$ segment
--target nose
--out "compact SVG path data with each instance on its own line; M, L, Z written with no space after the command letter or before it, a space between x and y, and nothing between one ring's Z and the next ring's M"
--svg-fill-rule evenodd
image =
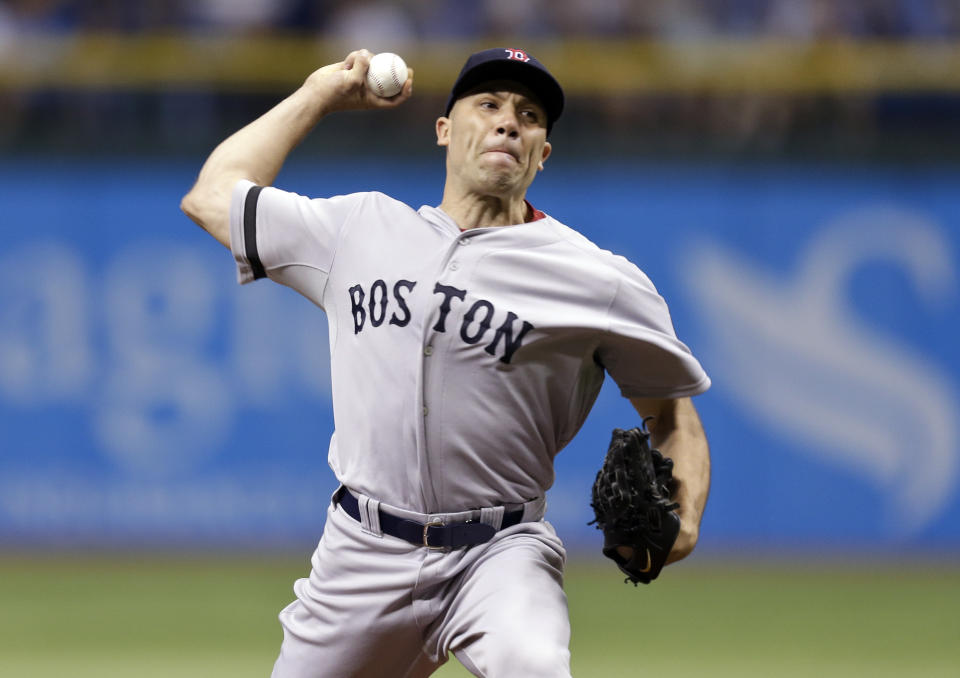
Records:
M516 113L512 108L504 107L501 111L500 119L497 122L497 134L504 135L513 140L519 136L519 123L517 119Z

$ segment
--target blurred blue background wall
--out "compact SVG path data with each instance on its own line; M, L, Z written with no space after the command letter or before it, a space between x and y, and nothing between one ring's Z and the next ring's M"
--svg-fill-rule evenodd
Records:
M317 538L334 481L325 463L331 422L326 327L322 313L289 290L263 282L240 289L229 254L179 212L178 204L214 144L295 89L312 70L359 48L399 52L416 71L416 95L396 111L332 116L307 138L278 179L279 186L316 196L376 188L414 205L439 203L443 164L431 126L467 53L492 46L522 47L547 64L566 88L567 108L551 136L556 150L530 193L534 204L644 268L669 302L677 329L714 378L714 388L696 399L713 448L714 482L698 553L960 553L960 355L960 4L955 0L416 0L0 0L0 541L4 547L302 547ZM596 554L600 534L589 526L589 488L612 428L636 422L633 411L608 383L584 429L560 456L548 514L570 546Z
M671 306L677 332L701 359L715 383L697 402L712 445L715 480L704 523L702 553L748 549L909 552L960 548L960 354L960 170L955 165L675 162L565 157L561 145L530 193L533 204L580 230L601 246L626 255L649 274ZM332 425L326 328L322 312L289 290L265 281L239 288L230 255L179 212L178 205L203 160L197 157L7 157L0 164L0 537L8 545L302 546L318 537L334 480L325 463ZM281 173L276 185L314 196L380 189L414 206L440 202L442 157L369 156L324 167L311 153L299 156ZM571 547L595 549L600 535L589 525L589 488L612 428L633 423L637 417L608 382L588 423L558 459L548 515Z

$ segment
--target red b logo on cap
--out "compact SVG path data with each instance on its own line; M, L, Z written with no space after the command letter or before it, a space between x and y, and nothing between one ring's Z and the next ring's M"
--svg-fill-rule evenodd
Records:
M523 50L511 49L505 49L507 54L507 58L524 62L528 62L530 58Z

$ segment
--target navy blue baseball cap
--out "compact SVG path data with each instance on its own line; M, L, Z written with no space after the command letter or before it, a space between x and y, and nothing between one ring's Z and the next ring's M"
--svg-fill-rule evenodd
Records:
M506 48L492 48L472 54L465 63L453 86L444 113L448 116L456 100L483 83L496 80L515 81L529 88L538 98L544 107L547 117L547 134L561 114L564 106L564 95L560 85L543 64L523 50Z

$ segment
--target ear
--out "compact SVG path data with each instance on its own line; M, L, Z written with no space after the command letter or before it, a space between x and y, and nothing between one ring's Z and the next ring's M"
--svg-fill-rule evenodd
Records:
M435 128L437 139L437 146L449 146L450 128L450 119L447 117L439 117L435 124Z
M545 142L543 150L541 159L538 164L538 170L543 171L544 167L544 163L551 154L552 152L552 146L549 142Z

